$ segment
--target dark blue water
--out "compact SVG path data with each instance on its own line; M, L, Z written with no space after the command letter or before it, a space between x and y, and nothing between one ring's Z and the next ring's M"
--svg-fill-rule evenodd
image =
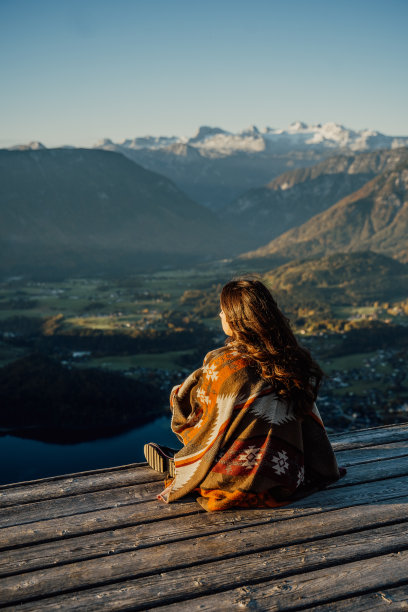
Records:
M12 483L68 473L123 465L135 462L144 461L143 448L144 443L153 441L177 448L182 446L170 429L170 418L162 417L153 422L120 435L110 438L106 438L94 441L63 445L20 438L13 436L7 435L0 438L0 484Z

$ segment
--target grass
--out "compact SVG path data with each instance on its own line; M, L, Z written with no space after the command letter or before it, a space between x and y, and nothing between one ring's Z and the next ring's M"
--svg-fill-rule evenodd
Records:
M82 367L100 367L115 370L125 370L129 368L133 368L141 367L174 370L179 370L183 367L178 364L174 360L183 355L191 354L194 350L184 350L182 351L173 351L158 353L149 353L126 356L113 356L91 359L81 364Z
M69 279L59 282L48 282L38 283L22 281L9 286L0 285L0 294L6 301L20 297L38 300L37 306L30 309L16 309L0 310L0 321L17 316L33 318L46 318L60 313L64 315L63 327L73 329L89 329L120 332L126 334L131 333L142 319L153 320L154 328L159 328L161 313L165 310L178 310L188 313L192 308L188 305L181 305L179 301L185 290L201 288L206 284L218 284L228 274L225 269L206 267L199 267L194 269L172 270L160 271L149 275L137 274L130 282L100 278ZM109 362L123 369L132 365L173 369L179 367L173 363L179 352L159 354L145 354L127 357L112 357ZM327 364L321 359L323 368L329 374L335 370L345 370L364 367L364 360L376 356L375 351L344 356L330 360ZM331 308L333 315L343 320L355 314L372 314L377 308L372 305L359 307L349 306ZM342 339L334 337L322 341L315 333L303 334L298 333L301 342L303 337L316 338L312 346L312 354L316 348L330 346L331 352ZM220 329L218 316L204 319L201 322L213 330ZM144 290L153 294L168 294L170 297L158 302L156 297L143 296ZM379 373L384 373L388 370L381 366L376 359L374 366ZM8 361L10 352L4 358L0 352L0 363ZM91 308L94 302L102 305ZM126 323L130 323L133 327L126 327ZM62 289L63 293L54 293Z
M371 352L363 353L357 353L350 355L342 356L337 358L331 359L329 363L323 363L323 368L327 373L331 373L336 370L342 371L362 367L364 361L373 357L377 355L376 350Z
M372 389L383 391L387 390L387 386L385 383L378 381L363 380L359 380L353 384L346 387L340 388L334 391L335 395L340 396L346 395L350 392L358 396L365 395L366 392Z
M2 367L10 363L11 363L27 354L27 349L23 348L14 347L11 345L0 345L0 367Z

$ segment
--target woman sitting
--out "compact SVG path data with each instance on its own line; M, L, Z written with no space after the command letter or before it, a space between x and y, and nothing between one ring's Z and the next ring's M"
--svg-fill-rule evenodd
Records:
M223 329L228 338L225 346L207 353L202 367L195 371L180 385L173 388L170 398L172 414L171 427L184 446L174 456L174 462L169 452L155 444L145 444L145 456L154 469L168 469L173 477L159 496L164 502L171 502L193 492L199 496L197 500L206 511L222 510L232 507L279 507L337 480L340 476L336 460L315 402L323 372L307 351L299 345L286 319L268 289L259 280L238 280L227 283L222 290L220 315Z

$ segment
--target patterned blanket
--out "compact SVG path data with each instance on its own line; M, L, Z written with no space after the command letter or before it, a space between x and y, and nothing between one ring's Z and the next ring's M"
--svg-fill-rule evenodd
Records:
M335 457L316 406L302 419L298 418L291 407L277 398L268 382L260 378L254 367L234 349L227 346L213 351L206 355L202 368L195 371L180 385L173 388L170 398L172 414L171 428L185 446L175 455L175 477L158 497L170 503L192 492L198 493L198 502L208 511L221 510L234 506L249 507L274 507L284 505L339 478L339 471Z

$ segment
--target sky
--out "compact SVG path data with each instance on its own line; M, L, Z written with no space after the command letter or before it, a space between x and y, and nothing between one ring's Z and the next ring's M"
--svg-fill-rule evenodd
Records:
M91 147L104 137L117 142L144 135L193 136L200 125L218 126L236 133L250 126L282 128L297 120L312 124L334 121L353 129L374 129L389 135L408 135L408 37L405 32L408 21L408 0L4 0L0 0L0 148L38 140L48 147L68 145Z

